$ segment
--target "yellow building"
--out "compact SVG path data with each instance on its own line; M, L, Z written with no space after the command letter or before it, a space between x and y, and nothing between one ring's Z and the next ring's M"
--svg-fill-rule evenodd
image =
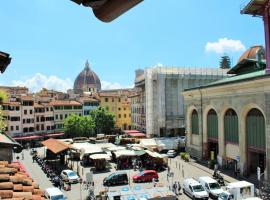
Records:
M124 130L130 130L131 128L131 104L130 99L129 97L131 93L131 89L119 89L115 90L103 90L99 92L100 100L100 106L104 108L111 113L113 113L115 116L116 123L116 127L121 129Z

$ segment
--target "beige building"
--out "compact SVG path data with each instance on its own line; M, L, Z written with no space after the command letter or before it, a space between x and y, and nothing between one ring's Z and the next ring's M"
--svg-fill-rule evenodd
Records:
M35 128L34 111L34 98L31 96L21 96L21 109L22 117L21 115L22 121L22 127L24 135L30 135L35 133Z
M270 169L270 133L270 77L265 70L264 50L259 45L251 48L242 55L236 66L227 73L233 76L199 87L187 90L183 93L185 101L186 124L187 138L187 150L191 155L200 159L209 159L212 157L216 158L219 164L232 170L239 169L242 175L249 175L256 174L258 166L262 170L269 179Z
M115 90L103 90L99 93L100 101L100 106L104 108L108 111L115 115L116 125L117 128L124 130L130 130L131 128L131 102L129 96L132 94L131 89L117 89Z
M34 113L35 129L35 134L39 134L46 133L45 118L45 108L42 104L34 103Z
M63 131L64 127L64 120L71 114L75 114L81 116L82 116L83 112L83 109L82 104L76 101L62 100L63 101L57 100L59 101L53 101L48 104L53 107L54 115L55 131Z
M19 102L8 102L2 104L3 114L6 119L6 125L7 125L6 129L6 133L8 133L8 135L13 136L20 135L22 132L22 124L21 107L21 103Z
M48 103L42 103L43 107L44 105L45 111L45 128L47 133L51 133L54 132L55 128L54 117L53 106Z
M10 86L0 86L0 90L6 92L9 98L19 97L17 96L28 94L29 92L28 88L24 87L14 86L16 87Z

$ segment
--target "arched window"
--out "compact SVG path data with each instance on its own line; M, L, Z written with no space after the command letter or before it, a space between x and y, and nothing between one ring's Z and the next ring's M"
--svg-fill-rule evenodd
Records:
M248 112L246 120L246 124L247 140L247 145L250 147L256 148L265 149L266 144L265 133L265 120L263 115L259 109L253 108Z
M217 139L218 137L218 117L216 111L213 109L212 109L208 112L207 117L207 132L208 138L212 138Z
M238 123L238 118L237 113L232 109L230 109L226 111L224 118L224 126L225 142L234 143L239 143Z
M199 133L199 127L198 114L196 110L193 110L191 117L191 130L192 134L194 134L198 135Z

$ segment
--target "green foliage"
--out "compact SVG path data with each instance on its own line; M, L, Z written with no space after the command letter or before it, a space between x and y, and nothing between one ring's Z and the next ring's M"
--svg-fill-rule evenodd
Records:
M231 67L231 61L229 57L230 56L225 55L221 57L220 64L220 68L223 69L230 69Z
M65 135L68 137L88 137L93 136L94 132L95 126L93 119L89 116L80 116L72 114L73 115L70 115L65 119L64 124Z
M97 109L93 110L90 114L90 115L93 119L95 124L95 130L97 134L101 133L106 134L111 134L114 129L115 125L115 122L114 115L110 113L105 109L101 107L100 107Z
M181 159L182 159L187 162L189 162L189 158L190 158L189 154L184 152L181 152L180 155Z
M0 103L2 103L8 99L8 96L6 92L2 90L0 90Z
M0 107L0 132L3 133L6 129L7 125L6 124L5 118L4 118L1 106Z

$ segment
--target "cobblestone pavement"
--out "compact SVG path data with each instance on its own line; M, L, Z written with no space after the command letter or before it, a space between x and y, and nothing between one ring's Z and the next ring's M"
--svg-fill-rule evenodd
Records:
M171 186L174 181L179 181L182 185L184 178L197 178L201 176L212 176L213 171L192 161L187 163L182 160L178 157L168 160L171 171L175 175L167 180L167 170L163 172L159 173L159 183L165 186ZM30 154L30 150L24 150L24 159L20 161L22 161L32 178L36 180L40 185L41 188L44 189L52 186L50 181L43 172L38 164L32 162L32 158ZM76 184L72 184L72 191L63 191L69 200L79 200L84 199L87 195L88 191L84 189L83 185L78 183ZM112 163L112 167L109 172L104 173L100 173L94 174L93 179L95 184L94 189L95 194L99 194L99 191L106 189L102 185L103 179L111 173L116 171ZM75 162L74 163L73 169L79 173L83 180L86 180L86 173L90 172L90 168L84 168ZM144 188L153 186L153 183L135 183L130 182L130 187L139 184ZM138 171L130 170L125 170L130 178L131 177L139 172ZM226 176L225 179L230 182L236 181L238 180ZM190 198L182 194L178 198L185 200ZM39 149L39 153L43 155L43 150ZM20 158L23 156L19 154ZM112 188L110 186L110 191ZM117 187L114 188L117 189Z

